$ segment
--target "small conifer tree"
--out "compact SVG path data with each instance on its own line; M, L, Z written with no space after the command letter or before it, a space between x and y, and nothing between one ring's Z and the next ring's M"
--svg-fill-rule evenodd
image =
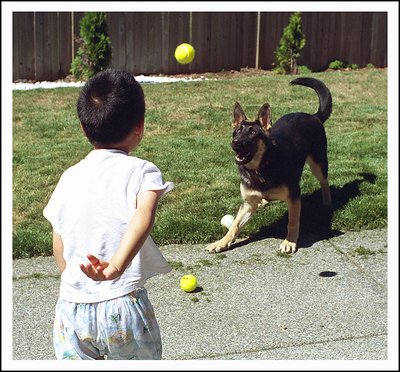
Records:
M109 66L111 59L111 41L108 33L105 12L87 12L80 21L80 37L76 40L79 46L76 57L74 59L71 65L71 72L74 78L86 80L90 78L100 71L104 70Z
M300 50L305 46L306 42L305 36L302 31L301 16L301 12L295 12L290 17L288 26L285 27L278 47L275 52L275 66L274 71L286 74L297 74L298 72L297 61L300 56Z

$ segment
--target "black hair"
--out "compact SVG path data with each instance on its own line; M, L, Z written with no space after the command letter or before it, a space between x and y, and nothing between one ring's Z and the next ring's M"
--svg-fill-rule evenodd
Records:
M145 107L144 95L142 87L135 79L133 75L123 70L112 69L108 69L98 73L86 82L79 96L77 103L77 110L78 116L88 140L94 145L106 145L120 142L126 138L136 126L140 124L144 119Z

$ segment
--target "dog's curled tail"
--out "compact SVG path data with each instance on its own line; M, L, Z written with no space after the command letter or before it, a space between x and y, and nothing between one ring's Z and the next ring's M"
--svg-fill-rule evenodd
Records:
M315 90L318 95L319 99L319 107L318 112L314 114L319 120L323 123L328 119L332 111L332 98L331 94L329 90L323 82L317 79L313 78L309 78L303 77L305 78L298 78L290 82L291 85L300 85L304 86L309 87Z

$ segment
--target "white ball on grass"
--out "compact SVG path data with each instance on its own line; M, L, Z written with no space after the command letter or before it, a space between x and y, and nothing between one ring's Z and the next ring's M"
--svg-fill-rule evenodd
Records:
M234 221L234 216L230 215L224 215L221 220L220 222L222 226L227 227L225 228L229 229Z

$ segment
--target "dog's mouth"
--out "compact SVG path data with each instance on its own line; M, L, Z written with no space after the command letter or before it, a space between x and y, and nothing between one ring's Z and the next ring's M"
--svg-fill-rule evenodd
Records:
M238 165L242 165L247 163L252 159L253 155L251 151L247 152L247 151L240 150L242 151L236 151L236 155L235 158L236 162Z
M235 160L238 165L243 165L249 162L253 159L256 147L254 141L245 141L237 140L235 137L230 145L235 153Z

